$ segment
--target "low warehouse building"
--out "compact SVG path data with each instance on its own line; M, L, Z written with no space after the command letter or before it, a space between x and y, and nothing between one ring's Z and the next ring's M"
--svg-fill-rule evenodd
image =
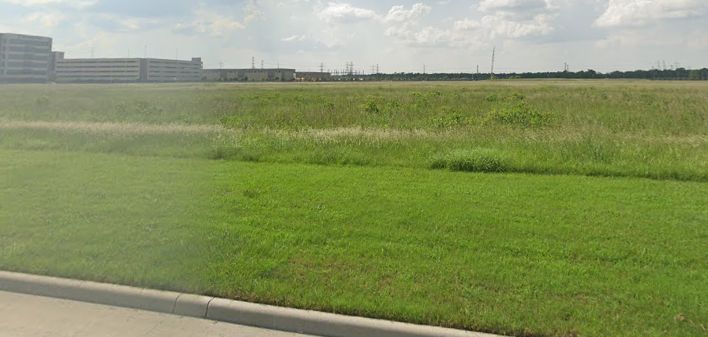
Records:
M202 72L202 79L205 81L238 82L268 82L295 81L295 69L276 68L264 69L252 69L207 69Z
M297 72L296 75L296 79L299 81L311 82L330 81L332 80L332 76L330 73L326 72Z
M147 58L102 58L64 59L61 54L57 54L54 67L54 81L61 83L98 83L131 82L196 82L201 80L202 64L201 58L194 58L190 61Z

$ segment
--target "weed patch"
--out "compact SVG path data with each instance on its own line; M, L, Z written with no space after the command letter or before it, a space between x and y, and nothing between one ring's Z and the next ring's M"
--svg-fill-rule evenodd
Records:
M494 102L495 106L489 111L485 117L486 124L499 124L525 128L541 127L551 125L551 114L543 112L532 106L528 103L524 95L516 93L505 97L501 99L495 96L487 97L487 101Z
M510 171L509 160L503 152L493 149L477 148L469 150L454 150L443 155L436 156L432 161L430 167L434 169L448 169L454 171L481 172L492 172L497 173Z

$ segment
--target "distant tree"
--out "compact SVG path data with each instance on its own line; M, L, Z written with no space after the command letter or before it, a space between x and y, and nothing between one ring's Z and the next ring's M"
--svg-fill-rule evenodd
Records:
M701 70L692 70L689 72L688 79L691 80L701 80L702 78Z

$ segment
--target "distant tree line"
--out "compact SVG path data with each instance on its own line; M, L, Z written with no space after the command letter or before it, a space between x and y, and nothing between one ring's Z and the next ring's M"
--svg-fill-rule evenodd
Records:
M659 69L645 70L623 71L616 71L605 73L598 72L591 69L575 72L568 71L556 72L540 72L506 73L494 74L494 79L541 79L545 78L568 79L636 79L659 80L708 80L708 68L694 69L677 68L661 70ZM351 75L336 75L331 78L335 81L466 81L489 80L492 76L488 73L432 73L428 74L420 73L393 73L389 74Z

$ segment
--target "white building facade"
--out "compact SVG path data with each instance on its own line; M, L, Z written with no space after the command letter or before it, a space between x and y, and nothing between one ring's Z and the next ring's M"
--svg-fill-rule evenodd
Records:
M200 82L203 64L201 58L194 58L189 61L146 58L99 58L69 59L58 57L55 62L55 81L59 83L120 83L143 82Z
M42 83L48 81L52 56L52 39L48 37L35 36L18 34L0 33L0 82L24 83L25 82L30 83L37 82Z

